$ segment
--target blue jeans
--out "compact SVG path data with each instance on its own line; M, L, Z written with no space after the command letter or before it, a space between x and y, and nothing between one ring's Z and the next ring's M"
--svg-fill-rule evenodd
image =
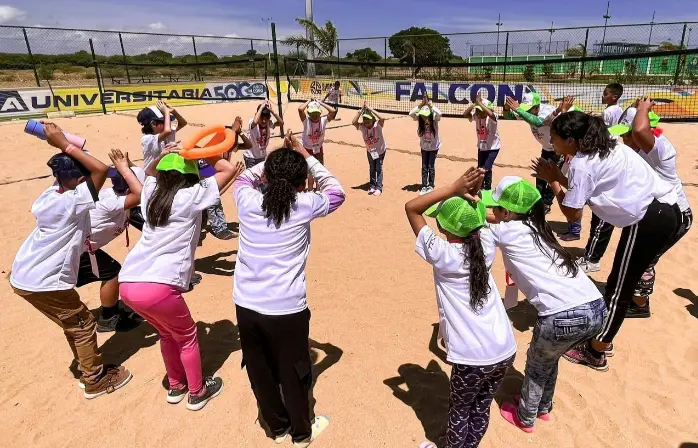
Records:
M422 187L435 187L435 162L439 151L429 151L421 150L422 160Z
M369 164L369 170L370 174L369 181L370 187L382 191L383 189L383 166L385 157L387 152L383 152L379 157L380 158L374 160L369 152L367 152L367 156Z
M574 222L569 222L568 225L568 233L576 235L580 235L582 229L582 225L581 220L580 221Z
M483 184L482 189L487 190L491 190L492 178L492 170L496 157L498 156L499 150L491 150L487 151L478 151L478 168L484 168L486 172Z
M558 362L561 356L575 344L588 340L596 336L601 331L607 311L604 299L600 298L594 301L549 316L539 317L533 331L533 337L528 350L524 378L518 410L518 417L525 426L533 426L539 413L547 413L551 411L558 370Z
M212 233L216 235L228 229L226 220L221 201L216 204L207 208L206 212L211 229Z

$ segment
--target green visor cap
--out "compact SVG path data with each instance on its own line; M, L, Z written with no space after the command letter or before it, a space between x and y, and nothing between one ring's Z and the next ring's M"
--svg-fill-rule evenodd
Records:
M631 132L634 119L637 113L637 109L634 107L630 107L624 111L619 121L619 124L612 126L608 128L610 134L614 136L622 136L630 132ZM661 117L653 111L649 111L648 116L651 128L656 128L660 121Z
M365 119L373 120L375 117L369 113L365 113L361 116Z
M541 98L539 92L529 92L523 95L522 100L519 107L524 111L528 111L532 108L541 104Z
M436 218L439 224L442 228L450 233L459 237L466 237L474 231L485 225L486 219L486 210L482 202L472 203L460 197L453 197L435 204L426 211L425 215Z
M429 117L431 114L432 116L432 109L427 106L423 106L418 112L418 115Z
M505 176L492 191L482 191L482 199L480 202L487 208L500 207L513 212L523 214L528 213L531 209L541 198L539 191L532 185L523 179L517 176Z
M493 105L490 101L486 99L482 99L482 104L489 109L493 109ZM477 105L475 107L476 110L483 111L483 109L481 106Z
M175 153L171 153L162 158L156 167L158 171L176 171L182 174L192 174L199 175L198 163L194 160L187 160Z

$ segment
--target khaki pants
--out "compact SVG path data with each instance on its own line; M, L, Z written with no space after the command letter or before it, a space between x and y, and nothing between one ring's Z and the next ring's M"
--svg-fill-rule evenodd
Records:
M81 301L79 295L75 289L61 291L39 292L28 292L14 288L15 293L26 300L38 310L62 328L73 353L74 358L78 361L79 369L86 384L95 384L102 375L103 367L103 361L102 356L98 349L96 334L96 321L85 305Z

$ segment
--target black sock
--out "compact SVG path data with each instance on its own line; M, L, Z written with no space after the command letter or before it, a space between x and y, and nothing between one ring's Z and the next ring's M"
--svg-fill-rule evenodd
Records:
M101 315L103 319L108 319L114 316L115 315L119 314L119 307L117 302L117 305L111 307L107 307L103 306L102 308Z
M588 349L591 354L595 357L598 358L602 357L604 353L602 352L600 352L594 349L590 341L588 344Z

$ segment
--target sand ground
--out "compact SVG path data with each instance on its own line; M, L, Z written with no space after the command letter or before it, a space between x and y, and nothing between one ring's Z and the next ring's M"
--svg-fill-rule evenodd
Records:
M318 377L315 389L316 412L331 416L332 426L313 447L414 447L426 438L434 439L445 430L449 369L435 343L436 310L431 269L414 252L414 239L402 210L420 181L420 158L415 126L408 117L391 117L384 130L390 150L385 163L385 194L378 199L365 194L368 169L360 134L348 125L355 111L343 110L327 134L326 163L347 190L347 202L336 214L315 223L308 272L309 302L312 310L311 339ZM135 375L128 386L112 395L86 402L69 370L71 353L59 329L12 292L8 281L0 282L0 416L0 447L70 447L98 444L111 447L274 446L256 422L257 410L245 371L240 368L241 355L231 294L238 240L220 241L208 235L196 254L196 268L205 278L186 298L198 325L205 372L217 372L225 381L225 392L198 414L166 403L162 381L165 374L156 334L146 323L133 332L98 336L108 362L123 362ZM694 229L660 261L651 320L628 320L616 340L616 357L610 359L610 370L602 374L561 360L552 422L539 422L533 434L525 434L501 420L497 404L518 392L535 315L524 301L510 312L519 348L517 358L492 407L492 420L481 447L678 447L698 440L695 418L698 388L698 277L694 278L696 257L692 254L698 235ZM7 280L15 252L34 225L30 204L50 182L45 162L54 151L40 140L23 133L23 122L0 125L4 161L0 169L0 229L4 249L0 253L0 269ZM132 159L141 159L139 128L133 116L122 114L57 120L63 128L88 138L88 148L103 161L112 146L131 151ZM474 126L465 120L444 119L441 127L443 149L437 163L437 184L443 185L462 173L476 157ZM509 173L528 177L527 162L540 151L524 122L501 122L503 147L494 172L494 181ZM698 205L696 124L666 124L665 131L679 151L679 168L690 202ZM192 123L211 124L241 115L246 122L257 106L251 102L187 107L180 110ZM591 277L604 285L620 231L616 231L601 271ZM99 306L97 285L80 289L83 300L93 309ZM127 251L123 238L105 248L112 256L122 261ZM232 228L236 227L236 211L230 192L222 201ZM288 127L300 130L294 104L286 107ZM493 272L503 293L505 275L499 256ZM558 209L549 217L556 229L566 226ZM590 213L585 211L583 241L570 245L579 249L585 243Z

